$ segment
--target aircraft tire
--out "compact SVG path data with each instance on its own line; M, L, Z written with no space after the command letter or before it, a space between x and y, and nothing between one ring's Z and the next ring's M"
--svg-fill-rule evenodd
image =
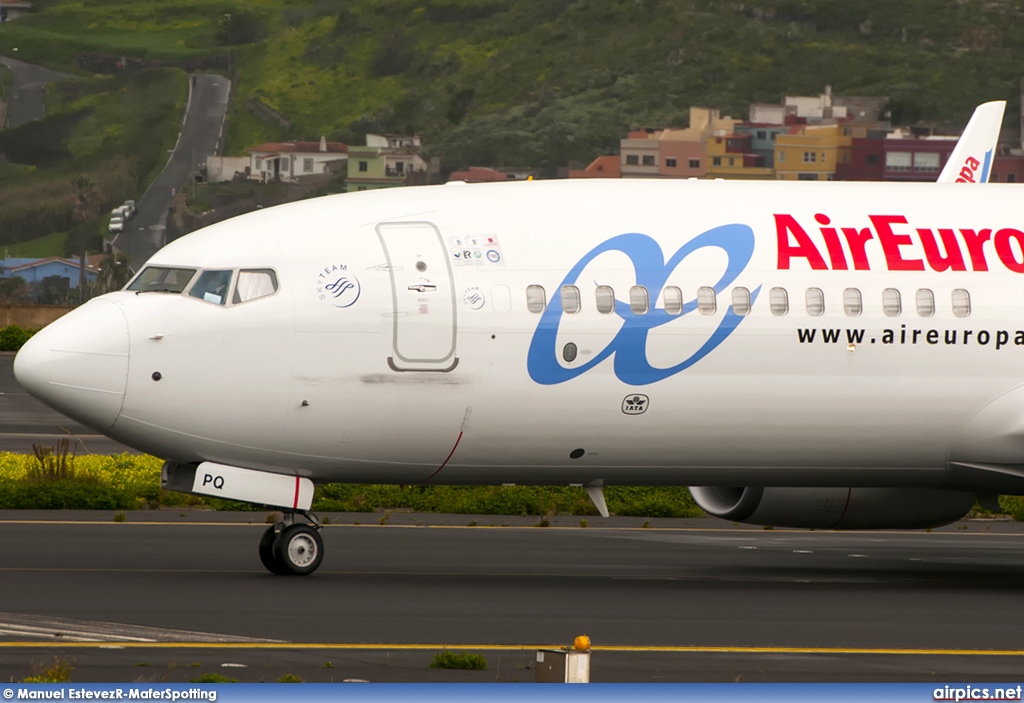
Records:
M315 571L319 566L323 558L324 548L322 539L316 529L309 525L303 524L292 524L284 529L273 543L272 550L275 562L284 570L280 573L292 575L308 575Z
M276 536L274 526L270 526L263 534L259 543L259 553L260 559L265 568L272 573L278 575L283 575L289 573L283 564L279 563L274 554L273 548Z

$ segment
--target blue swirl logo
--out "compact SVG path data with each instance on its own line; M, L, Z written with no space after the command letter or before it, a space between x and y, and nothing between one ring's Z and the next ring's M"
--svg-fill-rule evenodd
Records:
M654 368L647 359L646 349L649 331L681 317L653 307L647 314L634 314L627 303L616 300L614 312L624 323L609 344L586 363L574 368L566 368L560 364L556 343L563 312L560 295L554 294L543 313L531 341L527 359L528 373L535 382L546 385L563 383L586 373L613 355L613 371L623 383L635 386L655 383L688 369L713 351L731 335L743 319L729 307L722 320L706 342L690 356L667 368ZM755 240L753 230L746 225L732 224L711 229L690 240L666 261L662 249L654 239L642 233L622 234L605 241L583 256L558 286L575 285L586 266L598 256L607 252L620 252L630 258L636 274L636 284L647 288L652 301L658 300L669 276L690 255L704 248L717 248L725 252L728 260L725 272L713 287L717 295L729 287L748 265L753 255ZM684 301L682 316L697 310L697 300ZM760 290L759 285L751 294L752 305Z
M347 274L339 277L323 286L324 293L330 298L333 305L340 308L346 308L352 306L359 299L361 292L361 287L358 280L354 275Z

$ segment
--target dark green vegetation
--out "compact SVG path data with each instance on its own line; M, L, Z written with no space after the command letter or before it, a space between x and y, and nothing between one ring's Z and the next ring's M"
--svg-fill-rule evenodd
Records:
M330 484L318 488L314 505L316 510L354 512L387 509L405 509L421 512L439 512L463 514L529 515L545 516L554 514L597 515L596 510L582 488L551 486L409 486ZM609 511L615 514L654 517L696 517L704 514L693 501L687 489L682 487L613 487L604 489Z
M328 136L360 144L366 131L418 132L446 169L478 164L541 166L549 172L569 160L584 161L614 148L628 126L685 124L690 105L707 105L743 118L751 101L777 102L784 94L817 94L829 83L837 94L889 95L894 122L930 121L951 129L961 128L977 102L1008 98L1007 125L1016 113L1019 78L1024 74L1024 17L1016 0L753 0L725 3L709 0L354 0L341 3L319 0L116 0L84 3L67 0L40 0L37 14L6 25L0 36L0 54L18 45L20 57L68 70L109 70L122 55L131 67L169 65L192 69L227 70L228 52L237 79L227 142L232 153L266 140ZM281 119L258 118L249 108L255 102L276 112Z
M205 673L197 678L190 679L191 683L212 684L238 683L238 678L228 677L215 673Z
M78 255L84 243L92 251L100 250L101 236L106 235L107 213L128 198L138 198L167 160L167 150L174 145L187 96L187 76L178 69L163 68L63 81L51 86L47 95L50 115L47 119L0 133L0 188L5 196L0 201L0 243L13 255L17 244L48 235L63 239L63 243L50 242L46 249L62 255Z
M99 509L118 510L167 507L202 506L226 510L265 510L248 504L160 490L161 460L150 456L74 456L66 440L54 447L35 447L35 455L0 453L0 509ZM317 512L384 512L378 523L388 524L391 510L461 514L540 516L539 526L548 526L550 517L557 514L590 516L598 514L582 488L558 486L421 486L330 484L318 486L312 508ZM604 493L611 514L644 517L699 517L703 515L685 487L633 487L609 486ZM1001 496L1002 512L1024 522L1024 497ZM976 506L975 514L990 515Z
M64 441L55 447L36 447L34 456L0 454L0 509L105 509L118 510L167 506L210 506L218 509L261 510L246 504L160 490L161 460L146 456L75 456ZM595 515L596 511L582 488L558 487L473 487L328 484L318 487L312 509L323 512L369 512L396 509L464 514L529 515L544 516L558 514ZM686 489L679 487L656 487L650 488L610 487L605 491L609 509L616 514L655 517L688 517L702 515Z
M460 652L443 651L435 654L433 660L429 666L430 668L472 670L484 670L488 667L484 656L476 653L462 651Z
M33 329L26 329L16 325L10 325L0 329L0 351L18 351L37 330Z

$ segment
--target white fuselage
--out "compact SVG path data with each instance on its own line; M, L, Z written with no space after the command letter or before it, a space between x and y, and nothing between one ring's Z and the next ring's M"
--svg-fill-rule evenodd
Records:
M18 359L18 378L47 402L130 446L176 462L209 461L330 481L376 482L841 486L947 486L949 464L1024 465L1024 223L1018 186L608 180L423 187L336 196L282 206L226 221L176 241L157 253L147 266L276 271L277 292L245 303L224 305L183 294L124 291L91 302L37 335ZM615 311L599 310L600 286L613 290ZM700 287L713 288L714 310L697 308ZM528 307L528 287L544 288L540 312ZM46 376L63 363L78 383ZM816 292L821 290L825 311L814 316Z

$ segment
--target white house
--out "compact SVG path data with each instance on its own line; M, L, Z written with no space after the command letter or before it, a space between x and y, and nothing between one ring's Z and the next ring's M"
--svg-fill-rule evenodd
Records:
M343 170L347 167L348 146L340 142L328 142L322 136L319 142L305 141L295 141L283 143L267 143L248 149L250 156L249 178L263 182L278 180L285 182L296 182L304 177Z
M206 178L209 183L216 183L230 181L238 174L245 174L247 178L251 162L251 157L247 156L232 157L228 156L211 155L207 157L206 168Z

